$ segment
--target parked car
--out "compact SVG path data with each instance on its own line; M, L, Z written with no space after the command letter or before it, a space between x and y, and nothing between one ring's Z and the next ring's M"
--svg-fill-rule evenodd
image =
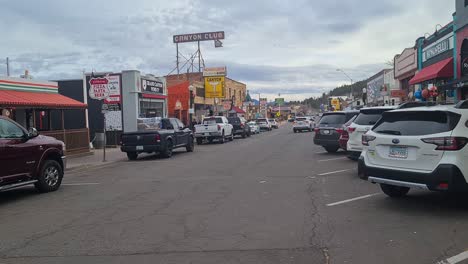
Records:
M230 124L233 126L234 136L238 135L242 136L242 138L250 137L252 132L251 131L250 126L247 125L247 121L242 117L229 117L228 120L229 124Z
M138 131L134 132L124 132L121 136L121 151L126 153L129 160L136 160L141 153L160 153L163 158L172 158L173 150L179 148L186 148L187 152L194 152L194 137L193 132L178 119L174 118L138 118Z
M271 131L272 129L272 127L268 120L269 119L264 118L260 118L256 120L256 122L259 126L261 130Z
M351 124L356 118L358 116L355 116L342 126L344 127L340 129L337 129L337 132L340 133L339 144L341 149L347 151L347 143L349 139L349 137L348 128Z
M313 125L311 120L307 117L297 117L295 123L294 121L293 129L294 133L305 131L313 132L312 131L313 129Z
M251 121L247 123L250 128L252 133L255 134L259 134L260 132L260 128L258 124L257 126L257 123L253 121Z
M438 106L403 109L385 112L375 126L362 137L362 142L365 147L358 161L358 174L360 178L380 185L383 192L391 197L400 197L406 195L411 188L435 191L464 192L468 191L467 179L468 175L468 164L466 160L468 153L467 143L468 127L468 120L467 104L459 106Z
M211 144L214 140L218 140L221 144L225 143L225 139L232 141L234 137L233 126L229 122L227 118L223 116L214 116L203 119L202 124L194 126L195 130L194 134L198 145L202 145L204 139L208 140Z
M353 160L357 160L361 153L364 146L362 144L362 135L371 129L377 122L381 117L384 112L395 109L395 107L383 106L382 107L362 108L359 114L352 123L352 124L348 126L347 131L349 135L349 139L347 145L348 157Z
M295 119L294 117L290 117L289 119L288 117L288 122L292 123L293 121L294 123Z
M277 129L279 128L278 121L277 123L276 119L269 119L270 125L271 123L272 128Z
M339 140L340 136L338 129L342 129L344 124L359 113L359 111L341 111L337 112L330 112L324 113L317 126L314 130L315 131L314 140L314 144L324 147L327 152L332 153L337 152L340 148Z
M40 135L35 129L31 129L29 132L23 127L9 118L0 116L0 191L4 191L28 185L34 185L39 192L47 192L56 191L60 186L64 175L64 171L66 167L65 146L63 142L51 137Z

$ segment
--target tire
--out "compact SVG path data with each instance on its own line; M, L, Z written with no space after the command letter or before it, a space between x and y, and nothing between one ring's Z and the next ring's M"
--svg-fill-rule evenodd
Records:
M203 143L203 139L202 138L198 138L196 139L197 145L202 145Z
M403 197L409 192L410 188L406 187L395 186L391 185L384 184L380 184L381 188L384 193L390 197L395 198L399 198Z
M63 169L61 165L57 161L53 160L46 160L43 164L37 178L38 181L34 184L37 190L42 193L50 192L58 190L61 184L63 177Z
M173 153L173 144L172 140L167 140L166 145L164 149L161 153L161 156L164 158L171 158Z
M234 134L232 131L230 138L229 139L231 142L234 141Z
M247 135L244 131L242 134L242 138L246 138L247 136Z
M210 144L213 143L213 138L209 138L208 141Z
M128 160L134 161L135 159L136 161L138 157L138 153L136 152L128 152L126 153L127 155Z
M330 153L336 153L339 149L339 147L324 147L327 152Z
M189 141L186 147L186 151L189 152L193 152L194 150L194 140L192 136L191 138L190 136Z
M221 138L219 143L222 144L226 143L225 142L225 134L223 130Z
M298 131L294 129L294 131L293 129L294 133L297 133Z

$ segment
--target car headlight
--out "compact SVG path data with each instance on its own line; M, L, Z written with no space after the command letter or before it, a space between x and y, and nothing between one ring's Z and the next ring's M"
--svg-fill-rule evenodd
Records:
M64 151L66 151L66 144L65 143L61 141L62 149Z

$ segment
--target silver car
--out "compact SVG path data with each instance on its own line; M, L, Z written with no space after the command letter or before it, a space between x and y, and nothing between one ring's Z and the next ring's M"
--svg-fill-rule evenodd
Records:
M247 123L250 128L252 133L255 134L259 134L260 132L260 128L258 124L256 122L252 121Z

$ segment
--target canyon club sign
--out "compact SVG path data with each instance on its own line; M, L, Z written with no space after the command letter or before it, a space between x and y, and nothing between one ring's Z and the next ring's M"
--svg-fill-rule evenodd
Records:
M224 31L219 31L217 32L194 33L192 34L174 35L173 37L173 41L174 43L195 42L204 41L217 40L224 39L225 34Z

